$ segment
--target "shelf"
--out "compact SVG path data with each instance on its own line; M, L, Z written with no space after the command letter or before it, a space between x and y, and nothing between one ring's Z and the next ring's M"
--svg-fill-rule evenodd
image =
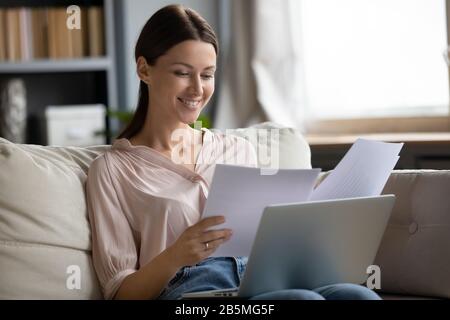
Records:
M351 145L359 138L371 139L388 142L402 142L417 145L450 145L450 132L426 132L422 133L418 132L416 133L386 133L372 134L350 135L306 135L305 138L311 147L329 147L347 145Z
M112 63L109 58L87 58L83 59L51 59L19 62L0 62L0 74L23 73L45 73L87 71L106 71L111 67Z
M305 137L309 144L311 149L311 158L312 166L316 168L322 168L323 171L333 170L348 151L357 138L362 138L371 139L388 142L403 142L404 145L400 153L400 157L396 165L395 169L436 169L434 170L450 169L450 132L415 132L411 133L386 133L355 135L306 135Z

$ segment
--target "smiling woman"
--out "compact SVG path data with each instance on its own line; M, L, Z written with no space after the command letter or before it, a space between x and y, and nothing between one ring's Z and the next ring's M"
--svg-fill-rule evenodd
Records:
M214 75L218 50L217 39L209 24L193 10L172 4L157 11L144 26L137 43L135 54L140 85L139 104L130 124L115 141L112 148L96 159L90 166L86 183L87 203L92 232L92 259L106 299L180 299L185 292L238 288L246 265L246 257L209 257L233 235L231 229L217 227L225 222L224 212L216 212L220 216L201 217L217 163L256 167L257 163L256 153L251 144L243 138L203 129L190 128L214 93ZM358 299L378 299L377 295L367 288L351 285L333 286L316 291L297 289L276 291L252 298L283 299L318 299L343 297Z
M164 116L170 113L179 100L183 106L193 109L191 115L184 115L183 123L191 123L195 121L203 107L207 104L214 91L214 75L219 47L216 35L208 23L193 10L179 6L168 6L154 14L144 26L138 39L135 50L135 57L137 65L137 70L140 81L138 105L135 114L130 123L117 138L131 138L139 133L149 117L154 123L162 122ZM172 107L165 108L167 101ZM172 114L168 121L173 122Z
M201 111L210 99L214 91L214 75L216 60L216 53L213 45L197 40L187 40L176 45L170 49L153 65L149 65L143 56L138 57L137 66L139 77L150 89L149 102L150 107L147 116L152 125L156 126L164 122L164 126L169 125L175 127L178 123L191 124L197 119Z

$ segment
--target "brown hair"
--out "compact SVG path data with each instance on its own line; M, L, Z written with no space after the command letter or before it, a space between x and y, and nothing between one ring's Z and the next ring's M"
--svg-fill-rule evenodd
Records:
M172 47L186 40L199 40L209 43L213 45L217 55L219 51L218 40L213 30L206 20L201 17L197 12L189 8L186 8L181 5L169 5L160 9L150 17L144 26L137 41L135 49L135 61L139 56L143 56L149 65L154 65L159 57L163 55ZM148 87L141 79L139 89L139 98L136 110L131 121L119 135L118 138L130 138L137 134L141 130L144 125L148 109Z

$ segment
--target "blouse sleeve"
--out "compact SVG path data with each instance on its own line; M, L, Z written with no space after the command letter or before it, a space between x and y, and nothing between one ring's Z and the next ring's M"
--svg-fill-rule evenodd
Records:
M113 299L125 277L137 270L138 257L137 256L137 247L133 236L131 227L121 207L116 190L112 181L107 158L103 155L94 160L89 169L86 185L87 206L91 229L92 237L92 254L94 267L98 276L103 293L105 299Z

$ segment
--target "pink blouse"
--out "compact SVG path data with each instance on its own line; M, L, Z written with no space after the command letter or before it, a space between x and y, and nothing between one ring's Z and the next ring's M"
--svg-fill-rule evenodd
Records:
M251 166L257 166L256 153L252 145L243 138L203 129L203 143L197 159L194 171L174 162L158 151L146 146L134 146L126 139L119 139L114 142L112 148L94 160L90 167L86 184L87 205L92 234L92 244L93 262L105 299L112 299L115 295L125 277L136 271L175 242L185 229L199 221L207 198L216 163L221 163Z

